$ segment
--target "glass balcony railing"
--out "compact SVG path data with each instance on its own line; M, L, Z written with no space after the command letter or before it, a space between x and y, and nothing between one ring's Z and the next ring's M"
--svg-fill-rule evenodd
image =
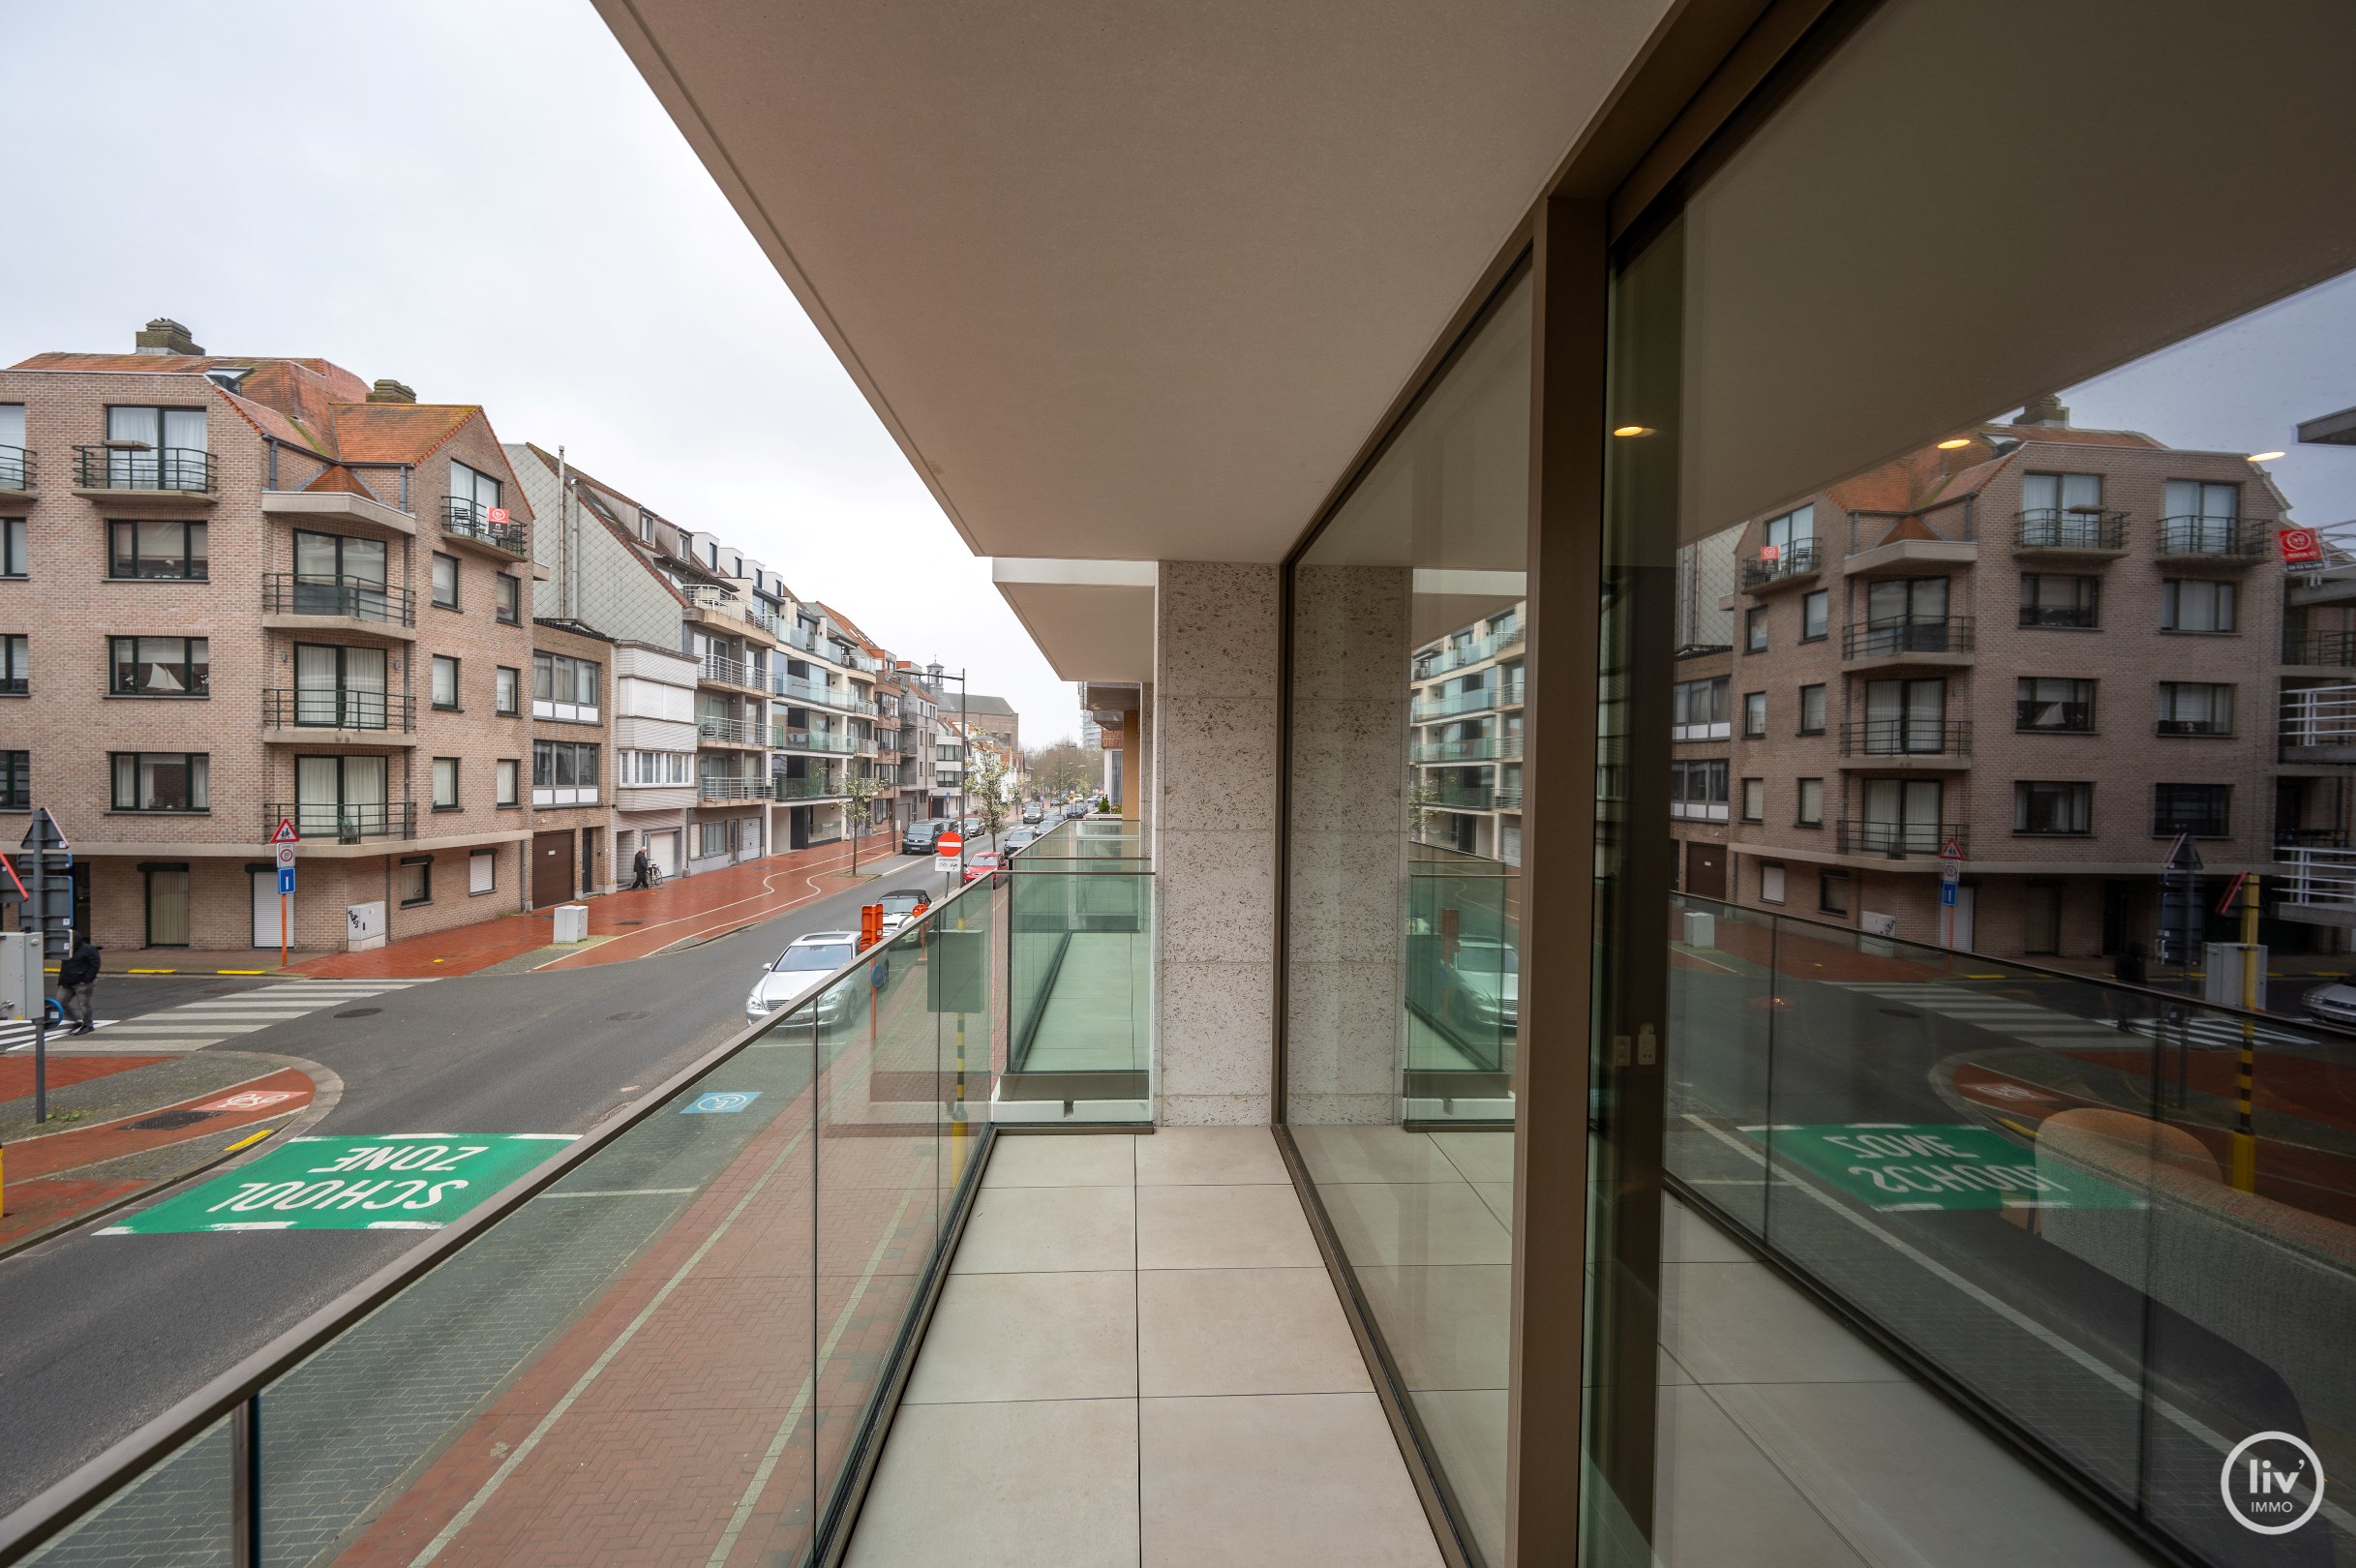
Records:
M1673 901L1666 1052L1666 1168L1674 1191L1868 1330L1914 1371L2153 1536L2175 1547L2168 1560L2223 1565L2271 1560L2233 1510L2217 1507L2219 1476L2236 1443L2255 1432L2288 1432L2330 1458L2356 1429L2356 1361L2347 1356L2345 1324L2356 1320L2356 1146L2345 1110L2356 1085L2356 1037L2150 990L1686 896ZM2356 1553L2356 1521L2328 1499L2300 1536L2299 1562L2345 1562Z
M665 1562L836 1562L989 1152L992 1102L1000 1119L1142 1119L1152 1061L1152 877L1117 857L977 879L873 950L825 954L830 971L745 977L790 1002L747 1001L746 1028L585 1137L407 1135L280 1151L291 1177L230 1187L236 1208L213 1225L359 1229L386 1220L428 1234L396 1261L0 1523L0 1561L322 1563L390 1554L532 1565L582 1560L584 1518L620 1520ZM472 1161L484 1191L425 1170ZM482 1200L447 1220L427 1212L456 1195Z

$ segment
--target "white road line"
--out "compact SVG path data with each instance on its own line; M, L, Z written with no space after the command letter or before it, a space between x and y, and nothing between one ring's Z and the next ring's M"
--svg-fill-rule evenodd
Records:
M691 1187L650 1189L559 1191L542 1192L541 1196L547 1198L586 1198L647 1195L674 1195L697 1192L700 1189Z

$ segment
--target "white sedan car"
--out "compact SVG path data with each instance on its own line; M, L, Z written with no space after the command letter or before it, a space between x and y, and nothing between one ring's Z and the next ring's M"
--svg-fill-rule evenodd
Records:
M776 1011L798 1004L828 976L850 962L856 954L859 936L855 931L831 931L808 934L793 942L772 964L763 969L746 1001L745 1015L748 1022L758 1022ZM831 1025L847 1016L862 985L837 984L821 997L816 1010L818 1022Z

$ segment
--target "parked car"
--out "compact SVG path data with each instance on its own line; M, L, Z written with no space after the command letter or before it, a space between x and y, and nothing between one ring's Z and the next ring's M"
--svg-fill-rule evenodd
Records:
M1009 856L1036 841L1042 835L1037 831L1027 827L1014 829L1006 835L1003 842L1003 849Z
M748 1022L757 1022L778 1010L798 1004L830 974L851 962L856 955L859 934L855 931L830 931L809 934L791 943L771 965L766 967L746 1000L745 1014ZM857 997L865 995L864 985L843 984L825 992L816 1006L817 1021L831 1025L849 1017Z
M984 851L967 858L962 881L969 883L984 875L990 875L995 880L1002 867L1003 858L999 852Z
M912 822L903 833L902 852L915 855L928 855L933 853L936 841L940 833L948 825L944 819L929 819Z
M2356 984L2336 982L2311 989L2302 998L2302 1005L2308 1015L2317 1021L2356 1029Z
M879 900L883 907L883 927L885 938L890 939L924 914L929 908L929 895L921 889L888 890Z

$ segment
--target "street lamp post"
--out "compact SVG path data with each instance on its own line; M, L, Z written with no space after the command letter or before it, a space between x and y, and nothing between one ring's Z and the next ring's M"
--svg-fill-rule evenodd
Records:
M961 886L966 857L964 824L967 812L967 782L970 767L970 743L967 673L962 670L951 676L947 673L944 666L937 660L927 666L927 673L937 696L942 680L955 678L960 685L958 756L959 764L957 794L958 800L957 829L959 837L958 879Z

